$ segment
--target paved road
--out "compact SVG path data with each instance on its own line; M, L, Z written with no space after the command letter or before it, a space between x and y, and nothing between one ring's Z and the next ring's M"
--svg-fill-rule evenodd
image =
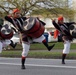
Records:
M20 58L0 58L0 75L76 75L76 60L66 60L66 64L64 65L61 64L61 59L39 59L31 58L27 58L26 63L26 69L25 70L21 70L20 66L21 68L21 62L20 64L21 60Z

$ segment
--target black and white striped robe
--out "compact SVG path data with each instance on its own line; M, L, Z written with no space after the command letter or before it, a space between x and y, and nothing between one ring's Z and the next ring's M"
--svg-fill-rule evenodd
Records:
M22 35L22 41L24 41L28 42L28 36L24 33L22 28L23 24L23 23L27 18L26 17L22 17L14 19L12 17L6 16L5 15L5 20L6 20L13 24L13 25Z

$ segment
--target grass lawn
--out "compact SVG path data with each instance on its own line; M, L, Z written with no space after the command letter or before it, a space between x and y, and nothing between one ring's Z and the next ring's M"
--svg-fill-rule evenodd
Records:
M63 43L62 42L59 43L60 42L56 43L55 47L53 48L55 51L54 52L52 52L51 51L49 52L49 51L47 51L46 47L43 44L35 43L34 44L31 44L30 51L29 51L28 57L30 57L30 58L58 58L58 59L61 58L62 53L58 51L55 50L62 50L63 49ZM3 52L0 54L1 57L21 57L22 48L21 45L17 45L16 49L13 49L11 48L11 50L3 50ZM76 52L70 52L70 54L67 56L67 59L76 59ZM76 44L74 44L72 43L72 45L71 45L71 50L76 49ZM52 45L53 43L49 43L49 45ZM56 52L55 51L56 51Z

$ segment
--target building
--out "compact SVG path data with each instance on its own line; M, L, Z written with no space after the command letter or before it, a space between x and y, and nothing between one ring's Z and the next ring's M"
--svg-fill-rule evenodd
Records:
M52 23L52 20L49 18L42 18L44 19L40 19L46 23L45 28L45 32L48 31L50 31L51 32L55 30L55 28Z

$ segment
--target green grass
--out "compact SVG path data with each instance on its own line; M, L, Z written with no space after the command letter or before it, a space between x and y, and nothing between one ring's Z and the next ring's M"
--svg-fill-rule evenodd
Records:
M31 44L31 49L33 50L36 49L34 50L38 49L36 50L42 49L43 50L47 48L42 44L37 43L35 44ZM63 42L58 42L56 43L47 43L50 45L55 44L54 48L52 49L63 49L64 47ZM71 49L76 49L76 44L74 43L71 44Z
M21 55L21 51L3 51L0 55L2 57L20 57Z
M51 59L49 58L56 59L61 59L62 53L60 52L56 52L42 51L29 51L28 56L26 57L30 58L28 57L33 58L48 58ZM0 55L2 57L21 57L21 52L23 51L3 51ZM75 52L71 52L71 53L67 55L67 59L76 59L76 53Z
M43 51L45 52L38 52L34 51L34 53L32 50L30 53L29 51L28 57L32 58L30 57L39 58L60 58L61 57L61 53L57 52L52 52L54 53L50 52L46 51L47 52Z
M33 57L36 58L59 58L61 55L61 53L57 52L52 52L54 53L47 51L41 51L43 52L39 51L29 51L28 56L28 57L33 58ZM23 51L3 51L0 55L0 56L4 57L2 56L7 57L21 57L21 52Z
M58 43L60 42L56 43L55 47L52 49L56 49L54 52L50 51L49 52L43 44L36 43L32 44L31 45L30 50L27 57L34 58L61 58L62 53L60 52L62 51L55 51L58 50L62 50L63 48L63 43L62 42ZM17 45L16 49L6 50L4 51L3 49L3 51L0 55L2 57L21 57L22 49L21 45ZM70 53L67 57L67 59L76 59L76 52L70 52ZM71 46L71 50L74 49L76 49L76 44L72 44ZM52 45L54 43L49 43L49 45Z
M30 50L46 50L47 48L42 43L34 43L34 44L31 44L31 46L30 46ZM57 42L57 43L48 43L49 45L55 44L54 48L53 49L63 49L63 43L62 42ZM21 45L17 45L16 49L13 49L13 50L22 50L22 46ZM71 49L76 49L76 44L74 43L71 44ZM11 49L12 49L12 48Z

